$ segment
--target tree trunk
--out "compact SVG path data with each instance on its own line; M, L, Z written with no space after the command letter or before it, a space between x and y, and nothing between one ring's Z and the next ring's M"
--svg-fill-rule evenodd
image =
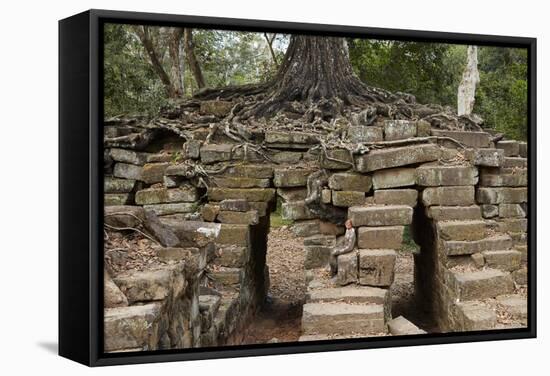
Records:
M149 26L138 26L134 28L147 53L149 57L152 68L156 72L164 86L167 93L168 97L173 98L177 96L177 91L174 86L170 78L170 77L164 69L161 62L156 50L156 47L151 36Z
M269 50L274 63L277 69L279 68L279 66L275 53L273 49L273 43L277 34L273 34L271 38L270 39L267 33L264 33L264 36L268 45Z
M184 32L182 28L175 28L170 36L169 45L169 52L171 63L171 73L174 84L175 91L177 96L181 96L184 94L183 79L183 73L181 69L180 59L180 43Z
M205 82L200 65L198 61L194 52L194 46L192 33L192 29L186 28L184 31L184 47L187 60L191 71L193 75L197 85L199 89L206 87Z
M472 113L475 102L475 97L476 87L480 80L479 74L477 66L478 65L477 48L476 46L468 46L467 55L467 63L463 73L461 82L458 89L457 102L457 111L459 116L466 115L471 115Z
M342 104L364 106L374 103L385 103L394 98L390 93L383 90L369 87L360 81L353 71L344 38L293 35L278 72L268 91L268 99L253 112L255 116L264 116L275 112L282 107L284 102L300 101L310 105L315 102L323 102L328 117L332 117L341 110Z

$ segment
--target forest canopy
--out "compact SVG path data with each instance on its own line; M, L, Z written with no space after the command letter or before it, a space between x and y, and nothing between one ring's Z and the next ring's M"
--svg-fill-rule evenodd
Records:
M191 97L202 89L267 82L275 77L289 44L290 35L199 29L186 29L163 27L149 27L115 24L106 24L104 32L104 100L106 117L142 114L153 116L173 100ZM393 92L402 92L414 95L419 103L431 103L456 108L458 88L466 62L466 45L361 39L346 39L350 60L355 74L366 84ZM527 50L521 49L480 46L478 56L479 84L477 88L473 112L484 118L484 126L503 133L510 138L525 140L527 136Z

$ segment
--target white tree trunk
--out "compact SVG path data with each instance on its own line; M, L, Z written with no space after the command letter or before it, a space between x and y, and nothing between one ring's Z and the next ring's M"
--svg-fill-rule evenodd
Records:
M475 101L475 96L476 88L480 80L479 73L477 66L478 65L477 46L468 46L467 53L467 64L463 73L461 82L458 89L458 100L457 107L458 115L469 115L472 113Z

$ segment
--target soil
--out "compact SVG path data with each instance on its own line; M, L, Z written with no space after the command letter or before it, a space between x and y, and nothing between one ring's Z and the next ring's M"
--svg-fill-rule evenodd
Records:
M305 257L302 238L295 236L287 226L275 228L271 228L268 240L267 263L270 275L270 286L268 296L264 305L254 320L247 329L243 344L273 343L282 342L296 342L301 334L301 323L302 309L305 297L306 287L304 264Z

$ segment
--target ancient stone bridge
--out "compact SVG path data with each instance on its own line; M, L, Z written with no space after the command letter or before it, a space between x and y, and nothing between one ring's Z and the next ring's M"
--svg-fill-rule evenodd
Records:
M105 223L114 228L141 228L160 242L155 254L162 262L153 268L116 274L106 270L105 345L107 352L240 344L243 329L263 303L269 284L269 271L266 265L267 238L271 214L280 198L284 217L294 221L293 231L303 238L308 289L303 311L301 340L396 334L416 334L424 332L404 318L391 319L391 293L397 249L401 247L405 227L409 225L420 252L414 256L415 304L423 304L442 332L499 328L497 313L525 316L526 301L517 291L526 283L527 235L527 143L510 140L493 141L492 133L433 129L425 121L387 120L378 126L353 125L347 131L347 147L325 146L315 132L268 130L254 132L251 145L239 144L221 134L207 140L208 132L199 128L188 141L172 134L149 130L145 124L114 121L105 125ZM351 218L358 237L355 250L338 258L338 275L332 280L326 270L330 252L343 234L342 219Z

